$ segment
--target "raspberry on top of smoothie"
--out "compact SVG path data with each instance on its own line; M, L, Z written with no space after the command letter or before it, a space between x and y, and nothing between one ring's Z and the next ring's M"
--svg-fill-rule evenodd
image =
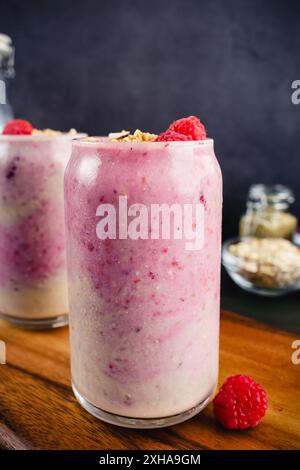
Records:
M76 135L77 131L72 128L67 132L63 132L47 128L48 129L38 129L34 128L30 122L22 119L16 119L14 120L8 121L3 130L3 135L26 135L51 136L57 136L67 134L72 135Z
M169 127L166 132L175 132L189 137L189 140L205 140L207 136L206 135L206 130L204 126L199 119L195 116L191 116L189 117L180 119L173 122ZM182 140L181 138L177 140Z
M179 119L170 124L166 131L163 132L158 135L147 132L144 132L138 129L132 134L128 131L124 130L120 132L110 133L108 137L111 141L122 142L156 142L179 141L205 140L207 138L206 129L197 116L190 116L188 117Z
M4 128L2 133L5 135L31 135L33 130L33 128L32 124L28 121L21 119L16 119L8 122L7 123Z

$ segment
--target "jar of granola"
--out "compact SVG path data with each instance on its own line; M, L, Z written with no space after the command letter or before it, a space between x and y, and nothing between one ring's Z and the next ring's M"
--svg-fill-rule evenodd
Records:
M261 184L255 184L250 187L247 204L247 210L240 220L240 225L239 229L241 237L247 237L252 236L260 238L271 237L291 239L297 227L297 218L288 211L290 206L294 201L294 196L292 191L288 187L281 185L274 185L268 186Z

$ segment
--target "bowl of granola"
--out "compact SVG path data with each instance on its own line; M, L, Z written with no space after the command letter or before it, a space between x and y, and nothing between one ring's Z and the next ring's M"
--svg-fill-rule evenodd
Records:
M237 285L246 290L259 295L266 296L279 296L300 289L300 248L294 243L288 240L281 238L265 238L247 237L230 239L223 244L222 255L222 262L229 275Z

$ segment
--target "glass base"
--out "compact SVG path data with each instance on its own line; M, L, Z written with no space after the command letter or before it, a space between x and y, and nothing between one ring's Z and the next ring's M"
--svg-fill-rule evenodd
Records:
M68 325L68 314L64 314L49 318L39 319L29 319L16 317L6 314L0 313L0 318L11 323L16 326L27 329L34 330L44 330L57 328L62 327Z
M86 400L78 391L73 382L72 383L72 388L76 398L82 407L95 417L107 423L127 428L144 429L160 428L174 425L185 421L196 415L206 407L213 397L213 393L204 400L194 407L184 412L174 415L162 418L147 418L143 419L139 418L133 418L117 415L103 410L95 406Z

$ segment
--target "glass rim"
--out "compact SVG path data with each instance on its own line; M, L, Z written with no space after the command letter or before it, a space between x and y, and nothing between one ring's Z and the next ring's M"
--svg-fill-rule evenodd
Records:
M214 141L211 137L204 140L175 141L165 141L161 142L149 141L114 141L105 136L96 136L92 138L94 140L88 140L92 137L80 137L73 139L72 144L73 147L109 147L122 148L122 146L139 148L142 144L142 149L146 146L167 147L190 146L198 146L200 147L213 145Z
M20 135L6 134L0 134L0 142L11 142L15 143L22 142L26 143L31 141L36 142L62 140L67 140L82 139L86 138L87 134L83 133L72 134L64 133L57 135L35 135L29 134L25 135L19 134Z

